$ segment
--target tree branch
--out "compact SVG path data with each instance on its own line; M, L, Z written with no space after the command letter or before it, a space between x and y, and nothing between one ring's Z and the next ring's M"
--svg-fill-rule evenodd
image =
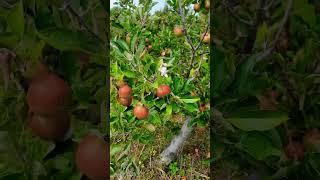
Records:
M160 155L160 164L164 164L167 165L171 163L176 156L177 152L181 149L183 145L189 137L190 136L192 131L192 127L189 127L189 124L191 120L191 117L188 116L185 121L183 125L179 134L173 139L172 140L170 144Z

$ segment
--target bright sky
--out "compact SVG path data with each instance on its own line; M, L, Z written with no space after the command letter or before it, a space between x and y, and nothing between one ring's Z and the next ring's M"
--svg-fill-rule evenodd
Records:
M165 0L154 0L154 2L158 2L158 4L154 6L151 12L152 12L162 9L165 5L166 4ZM110 6L111 8L115 5L112 4L117 0L110 0ZM137 6L139 1L139 0L134 0L134 2Z

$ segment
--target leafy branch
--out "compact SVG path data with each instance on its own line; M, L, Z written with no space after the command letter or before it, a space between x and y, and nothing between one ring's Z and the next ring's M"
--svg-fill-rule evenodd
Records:
M280 38L280 36L284 28L289 16L290 10L292 6L292 0L289 0L288 3L285 13L285 14L281 22L279 29L276 34L275 38L274 39L270 44L268 48L267 48L263 51L257 54L259 54L259 55L256 60L257 62L262 60L269 56L275 49L276 45Z
M187 78L189 78L191 70L192 70L197 50L200 48L203 43L202 43L206 34L208 33L210 24L210 16L209 14L208 23L206 27L205 31L206 32L202 35L201 40L197 46L194 45L191 39L191 38L188 33L187 28L186 18L184 10L182 6L182 4L181 0L179 0L179 11L178 11L180 18L181 16L183 32L187 40L187 41L191 48L191 60L189 68L187 72Z
M222 3L223 6L226 7L226 8L230 15L239 21L243 23L248 25L253 26L254 24L252 21L246 20L236 15L236 14L232 8L227 4L225 0L223 0Z
M172 139L170 144L165 150L164 149L160 155L160 164L164 164L167 165L172 162L176 155L190 136L193 129L193 127L188 125L190 124L191 118L190 116L187 116L185 121L181 128L180 133ZM188 33L186 26L186 18L182 4L181 0L179 0L179 14L182 20L183 32L187 40L187 41L191 48L191 62L190 66L188 70L187 78L189 78L191 70L192 70L194 61L197 51L201 46L205 36L208 32L210 23L210 14L209 16L208 25L207 23L206 29L204 34L202 35L201 40L197 46L194 45ZM183 85L183 88L186 84L186 80Z
M94 32L91 29L86 23L82 16L79 15L73 8L70 4L71 4L71 1L67 0L65 0L63 5L62 9L66 9L70 14L76 18L80 25L84 27L86 30L88 32L99 41L104 44L106 43L105 41Z

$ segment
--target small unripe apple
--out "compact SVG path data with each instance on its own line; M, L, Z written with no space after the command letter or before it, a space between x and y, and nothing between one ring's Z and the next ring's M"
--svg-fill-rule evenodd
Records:
M161 98L165 96L171 92L171 90L169 86L164 84L161 85L157 88L156 93L157 97Z
M202 42L207 44L210 43L210 33L206 32L208 33L203 33L201 36L201 38ZM202 39L203 39L203 40L202 41Z
M183 32L184 34L183 29L183 28L177 26L174 28L174 32L175 36L179 37L183 36Z
M131 38L129 34L126 35L126 40L127 44L130 44L131 40Z
M194 9L197 13L199 11L201 6L200 7L200 3L195 3L194 5Z
M162 50L160 54L162 55L160 56L166 56L166 51L164 50Z
M144 128L151 132L154 132L156 129L154 125L152 124L147 124L143 125Z
M151 41L147 38L145 38L145 43L149 44L150 42Z
M136 106L133 111L134 116L138 118L140 120L145 119L147 118L149 114L149 110L144 106L139 104L139 105Z
M196 94L193 90L190 94L192 95L190 96L196 96Z

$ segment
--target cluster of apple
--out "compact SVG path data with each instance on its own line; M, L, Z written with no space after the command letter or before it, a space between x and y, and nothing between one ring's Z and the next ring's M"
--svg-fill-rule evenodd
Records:
M118 99L120 104L124 106L130 106L132 102L133 98L132 94L132 90L130 86L126 84L119 84L120 87L118 91ZM149 114L149 111L147 107L140 103L137 103L133 110L133 115L137 118L141 120L147 118ZM162 98L171 92L170 86L163 84L159 86L156 91L156 95L158 98Z
M71 122L68 107L71 103L72 98L71 95L71 89L65 81L57 75L52 72L50 72L48 67L41 63L39 63L31 79L31 82L27 94L27 100L29 108L29 111L27 119L28 126L35 135L45 140L54 141L59 141L66 137L67 132L70 130ZM100 135L96 134L89 134L79 142L76 152L76 157L75 159L78 169L87 176L92 179L106 179L109 174L109 169L107 165L108 159L108 145Z
M27 93L27 100L29 108L28 118L28 125L31 129L33 133L42 138L48 140L61 140L65 136L68 131L70 127L70 117L67 109L71 102L71 90L67 83L62 79L53 73L49 71L47 67L41 63L39 63L33 76Z
M201 7L201 4L198 2L194 4L194 9L196 12L200 11ZM205 3L205 9L208 10L210 9L210 0L206 0Z

